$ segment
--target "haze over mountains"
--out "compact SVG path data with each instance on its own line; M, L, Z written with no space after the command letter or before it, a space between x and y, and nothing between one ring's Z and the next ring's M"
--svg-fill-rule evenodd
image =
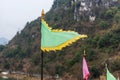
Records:
M9 40L3 37L0 37L0 45L6 45L7 44Z

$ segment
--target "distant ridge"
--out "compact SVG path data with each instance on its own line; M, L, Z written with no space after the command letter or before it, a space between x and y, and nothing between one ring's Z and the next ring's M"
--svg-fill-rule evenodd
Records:
M8 43L8 39L4 38L5 37L0 37L0 45L6 45Z

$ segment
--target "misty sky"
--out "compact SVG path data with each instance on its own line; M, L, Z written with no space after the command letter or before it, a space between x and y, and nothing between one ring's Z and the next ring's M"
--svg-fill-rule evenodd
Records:
M4 37L10 40L11 39L13 38L17 31L18 31L24 28L26 23L29 21L29 22L36 19L36 18L40 17L42 9L44 9L46 13L52 6L53 2L53 0L0 0L0 37Z

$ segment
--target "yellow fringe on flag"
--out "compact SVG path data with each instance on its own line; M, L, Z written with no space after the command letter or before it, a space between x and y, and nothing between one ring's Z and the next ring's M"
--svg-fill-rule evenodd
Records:
M47 51L48 52L52 50L54 51L58 50L62 50L62 48L63 48L70 45L71 44L81 38L87 38L89 36L85 35L81 35L79 36L78 36L68 41L64 42L64 43L57 46L51 48L49 47L41 47L41 48L44 52Z
M42 52L43 51L47 51L48 52L52 50L54 51L59 50L60 50L65 47L68 46L79 39L83 38L87 38L89 36L82 34L84 35L78 35L78 36L67 41L62 43L63 44L61 44L57 46L51 47L53 48L49 47L41 47ZM73 32L78 34L79 33L73 31L67 30L69 31L64 31L61 29L56 29L52 30L52 28L47 25L49 24L45 23L47 22L43 20L45 19L41 19L43 23L44 24L45 24L48 29L52 32Z

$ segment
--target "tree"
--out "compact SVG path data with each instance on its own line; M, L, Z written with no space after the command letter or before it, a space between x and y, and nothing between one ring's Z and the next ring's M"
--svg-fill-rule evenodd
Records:
M0 52L4 50L5 48L5 46L4 45L0 45Z

